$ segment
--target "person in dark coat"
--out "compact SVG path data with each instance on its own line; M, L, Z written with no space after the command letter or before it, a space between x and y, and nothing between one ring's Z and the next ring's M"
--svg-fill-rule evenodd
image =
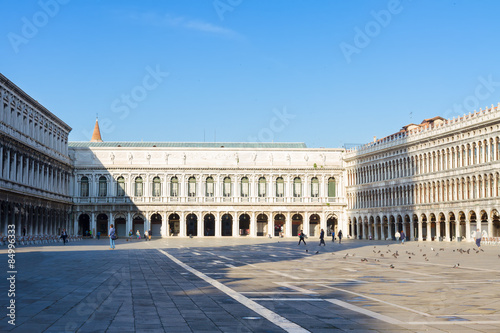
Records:
M339 230L338 235L337 235L339 239L339 244L341 244L341 240L343 235L341 230Z
M324 237L325 233L323 229L321 229L320 234L320 241L319 245L324 244L322 245L326 246L324 239Z
M306 245L305 238L305 233L304 235L303 230L301 230L299 234L299 242L298 244L299 246L301 242L304 242L304 245Z

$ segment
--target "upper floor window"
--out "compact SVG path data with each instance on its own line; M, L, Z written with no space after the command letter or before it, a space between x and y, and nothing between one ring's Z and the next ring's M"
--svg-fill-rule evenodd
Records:
M302 185L301 178L299 177L297 177L294 179L294 183L293 192L294 197L301 197L302 195Z
M261 177L259 178L258 189L258 196L261 197L265 197L266 195L266 181L265 177Z
M212 177L208 177L206 180L206 196L209 197L213 197L214 195L214 181Z
M226 177L224 178L223 189L223 196L226 197L230 197L231 195L231 179L230 177Z
M283 197L284 195L284 181L282 177L278 177L276 180L276 197Z
M319 180L315 177L311 179L311 197L319 197Z
M196 181L195 177L190 177L188 181L188 195L189 197L193 197L196 196Z
M154 177L153 180L152 195L153 197L157 197L161 196L161 181L159 177Z
M104 197L107 196L107 181L106 177L102 176L99 179L99 195L100 197Z
M335 178L331 177L328 181L328 197L333 198L331 197L336 197L336 183Z
M177 177L173 177L171 180L171 189L170 194L172 197L176 197L178 196L178 192L179 186L178 179Z
M88 197L89 195L89 181L87 177L85 176L81 178L81 182L80 195L82 197Z
M249 195L249 181L247 177L243 177L241 180L241 197L248 197Z
M143 195L143 180L140 176L135 179L135 196L138 197L142 197Z
M117 180L117 196L124 196L125 194L125 181L123 177L121 175Z

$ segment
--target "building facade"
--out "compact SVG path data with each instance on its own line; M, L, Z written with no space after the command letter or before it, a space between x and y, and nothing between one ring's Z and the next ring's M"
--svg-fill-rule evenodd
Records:
M73 181L72 195L74 199L74 230L84 233L88 230L94 230L106 234L109 223L115 223L119 235L124 236L131 230L143 234L145 230L151 230L154 236L195 236L199 237L220 236L296 236L301 229L311 236L318 236L321 228L335 231L340 229L345 218L345 199L343 182L342 149L307 149L304 144L286 143L217 143L71 142L70 153L73 160L75 173Z
M471 241L475 229L480 229L485 237L500 237L499 197L500 177L500 104L459 118L447 119L436 117L405 126L397 133L354 149L308 148L302 143L180 143L158 142L102 142L97 120L91 142L68 142L68 134L72 129L0 73L0 234L7 235L8 225L14 225L18 235L58 234L64 227L72 234L107 234L110 224L116 225L119 236L150 230L155 237L255 237L296 236L301 229L310 236L317 236L322 228L329 234L342 230L344 235L359 239L387 240L395 238L396 232L403 231L409 239L424 241Z
M20 236L35 234L56 234L67 225L72 206L72 198L69 194L70 181L73 169L68 153L68 134L72 129L4 76L0 74L0 233L5 236L7 232L8 225L15 225L16 235Z
M346 152L344 157L347 182L346 192L348 204L347 213L350 233L358 239L394 239L395 233L403 230L411 240L440 240L449 241L472 240L476 229L480 229L485 237L500 237L499 205L500 137L500 105L449 120L438 117L425 120L420 125L412 124L406 126L399 132L380 140Z

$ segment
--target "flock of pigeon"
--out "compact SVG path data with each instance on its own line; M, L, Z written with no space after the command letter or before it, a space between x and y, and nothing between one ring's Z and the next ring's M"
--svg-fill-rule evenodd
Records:
M374 246L372 251L375 255L379 255L382 259L383 258L391 256L395 259L398 259L401 255L397 249L394 253L390 248L385 251L381 250L377 250L377 246ZM405 255L408 256L408 259L412 259L412 257L416 257L421 254L425 261L428 262L431 255L424 254L422 247L417 254L413 252L405 251ZM457 252L461 254L469 254L474 251L478 254L485 251L482 249L478 249L474 248L465 250L465 249L460 248L458 249L453 249L452 252ZM440 251L445 251L445 248L439 248L437 251L434 247L430 247L430 251L435 252L434 256L438 257ZM343 259L347 259L349 256L354 257L355 253L351 254L347 253L343 257ZM369 262L368 258L361 258L361 262ZM451 267L454 268L459 268L460 264L458 263ZM392 264L390 264L389 268L393 269L396 267ZM375 257L374 262L380 262L380 260ZM333 251L331 255L336 255ZM420 248L420 244L416 246ZM316 251L316 255L320 252ZM500 255L497 256L500 258ZM386 246L389 247L389 245ZM426 245L423 246L426 247Z

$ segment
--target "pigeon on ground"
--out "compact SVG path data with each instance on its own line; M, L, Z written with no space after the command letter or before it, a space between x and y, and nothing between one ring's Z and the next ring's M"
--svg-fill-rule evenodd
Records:
M306 254L308 251L308 249L306 249Z
M459 267L459 263L457 263L457 264L452 267L454 268L458 268Z
M316 251L315 254L318 254L319 252L320 251Z
M395 267L391 264L390 267L392 269Z

